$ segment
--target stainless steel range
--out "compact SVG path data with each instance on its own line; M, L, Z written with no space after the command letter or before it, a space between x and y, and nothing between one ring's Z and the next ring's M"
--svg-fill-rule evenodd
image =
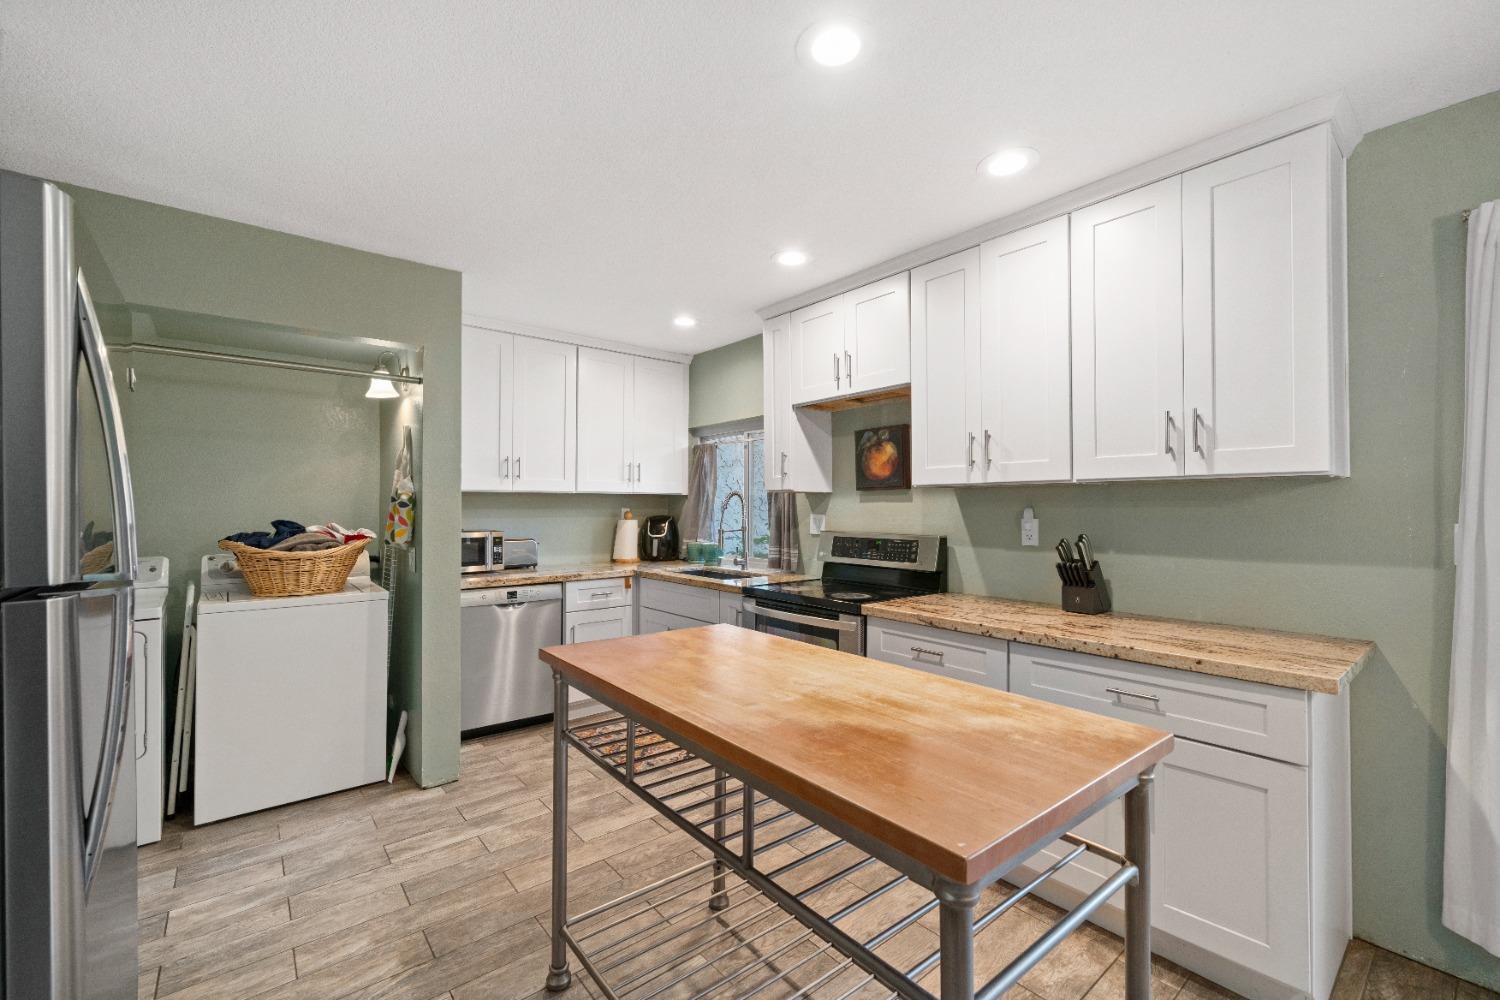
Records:
M863 535L829 531L821 535L819 551L823 575L817 580L746 587L745 613L756 630L861 655L865 652L865 604L946 590L946 539L936 535Z

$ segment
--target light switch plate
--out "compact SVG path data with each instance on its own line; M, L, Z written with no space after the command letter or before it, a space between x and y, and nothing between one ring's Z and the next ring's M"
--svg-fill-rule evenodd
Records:
M811 535L815 536L819 535L824 531L826 524L826 514L810 514L809 519L809 530Z

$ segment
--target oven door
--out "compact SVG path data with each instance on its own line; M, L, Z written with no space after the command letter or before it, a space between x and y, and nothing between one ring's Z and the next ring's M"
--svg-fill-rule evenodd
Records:
M864 616L842 614L805 607L770 603L760 600L745 601L744 614L749 620L748 627L761 632L863 656L865 649Z
M490 573L495 567L495 563L492 539L492 533L487 531L463 531L461 535L460 560L462 574Z

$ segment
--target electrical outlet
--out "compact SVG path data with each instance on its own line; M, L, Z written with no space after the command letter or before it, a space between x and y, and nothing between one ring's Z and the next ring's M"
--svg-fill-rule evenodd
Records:
M809 515L809 530L811 535L815 536L819 535L825 530L826 524L826 514L818 514L814 513Z
M1023 510L1021 524L1021 546L1039 546L1040 533L1039 520L1035 515L1032 507L1028 506Z

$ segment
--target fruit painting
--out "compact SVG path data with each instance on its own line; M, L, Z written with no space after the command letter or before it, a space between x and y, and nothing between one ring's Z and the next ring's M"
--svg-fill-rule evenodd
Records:
M911 486L910 442L910 424L900 424L858 431L855 436L856 454L856 488L860 490L905 489Z

